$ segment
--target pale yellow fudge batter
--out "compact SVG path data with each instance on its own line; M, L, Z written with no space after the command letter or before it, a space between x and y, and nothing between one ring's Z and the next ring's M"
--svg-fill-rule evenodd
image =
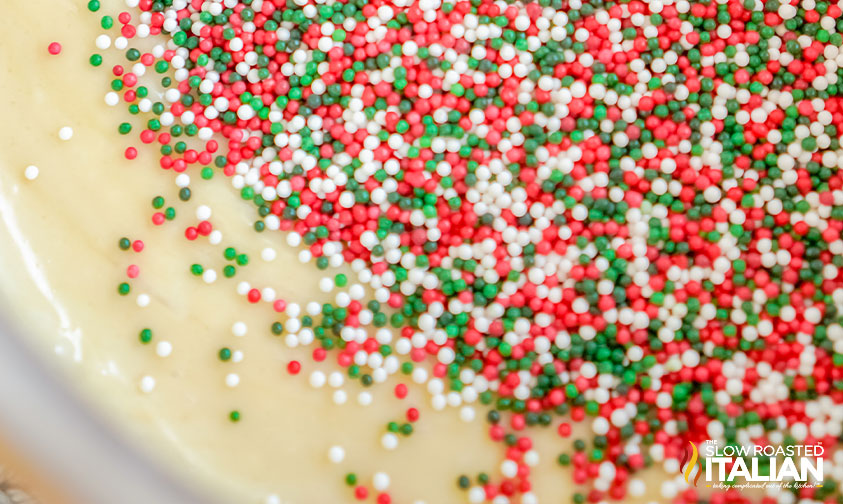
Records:
M234 292L240 280L273 287L279 298L299 303L326 298L316 287L324 272L298 262L297 251L285 243L283 232L253 232L254 207L241 199L221 174L206 182L193 173L193 198L187 203L179 202L172 174L158 168L155 146L141 146L135 135L119 136L116 126L125 120L125 106L106 106L108 56L102 69L87 65L99 28L99 16L90 14L81 0L6 1L0 23L0 105L4 119L0 125L0 267L4 310L52 361L58 361L83 393L143 450L198 488L210 490L229 503L289 502L302 503L353 502L352 490L343 480L350 471L369 487L374 472L387 472L393 502L464 503L467 495L457 487L456 476L487 472L497 477L504 447L489 440L484 408L478 404L475 421L462 422L457 408L432 411L429 393L402 374L366 390L374 396L371 406L358 405L359 383L346 379L347 404L333 404L334 387L311 388L307 379L312 370L334 371L333 357L318 365L309 358L312 348L289 348L268 330L276 319L264 303L256 307ZM576 490L569 471L556 463L557 454L570 451L570 441L557 437L555 425L534 433L540 461L532 476L539 502L565 503ZM184 228L194 223L197 206L208 205L223 236L220 245L184 240ZM389 420L402 422L405 409L418 406L422 414L411 437L401 437L397 450L386 451L379 442ZM252 262L231 279L222 278L223 249L230 244L249 254ZM178 212L176 220L159 228L150 223L152 195L161 194ZM141 270L128 296L118 296L116 289L133 263ZM215 269L219 278L210 286L188 271L193 262ZM121 236L145 241L144 252L121 251L116 244ZM657 474L642 500L660 500L657 482L679 476ZM221 346L242 353L242 362L221 362L216 355ZM327 455L332 445L344 448L345 460L334 465ZM401 402L391 392L397 382L409 385L409 396ZM290 377L285 366L293 358L303 362L302 374ZM154 334L148 346L139 343L138 332L148 326ZM130 144L139 148L139 159L129 162L122 154ZM59 56L48 55L47 45L56 40L64 46ZM261 260L261 251L269 246L278 253L273 262ZM38 166L38 177L29 181L24 173L29 165ZM232 325L244 321L247 334L235 337ZM65 126L73 129L72 139L60 140L58 131ZM243 414L238 424L228 420L232 409ZM240 377L236 388L226 385L228 374ZM138 295L149 296L147 307L138 307Z

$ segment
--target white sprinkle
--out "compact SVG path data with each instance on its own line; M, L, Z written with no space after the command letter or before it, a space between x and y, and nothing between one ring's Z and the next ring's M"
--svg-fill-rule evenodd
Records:
M333 394L333 402L338 405L346 404L347 400L347 393L343 390L336 390Z
M372 395L368 392L363 391L359 394L357 399L359 404L363 406L367 406L371 404L372 402Z
M389 432L384 434L381 439L381 443L384 448L388 450L393 450L397 447L398 443L398 437L393 433Z
M184 173L180 173L182 174L177 175L175 179L175 183L178 187L182 188L187 187L190 183L190 176Z
M150 393L154 390L156 383L155 379L151 376L148 375L143 377L140 381L139 386L140 390L144 393Z
M241 337L247 335L247 327L245 323L241 321L233 323L232 329L232 333L234 336Z
M237 284L236 291L239 295L244 295L244 297L248 293L251 288L250 284L244 280Z
M165 357L169 356L172 352L172 348L173 348L171 343L167 341L159 341L156 346L156 354L160 357Z
M282 504L279 496L274 494L271 494L266 497L263 504Z
M101 34L96 38L95 43L98 49L104 50L109 48L111 44L111 38L105 34Z
M314 388L320 388L325 385L326 379L325 375L322 371L314 371L310 374L309 381L310 385Z
M25 177L29 180L33 180L37 178L39 174L39 169L37 166L31 165L25 169L24 173Z
M235 350L232 354L231 358L232 362L237 363L242 361L244 357L244 356L243 352L239 350Z
M208 220L211 216L212 212L210 208L206 205L200 205L196 210L196 217L201 221Z
M120 100L119 95L115 92L110 92L105 95L105 103L109 106L114 106L118 105Z
M60 129L58 135L61 140L67 141L71 139L73 135L73 130L71 127L65 126Z
M209 235L208 240L209 238L209 242L213 245L219 244L222 240L222 235L221 231L217 230L213 230Z
M341 463L344 459L345 455L345 450L340 446L331 446L328 452L328 457L331 462L337 464Z
M275 250L271 248L267 247L262 250L261 255L262 259L267 262L271 262L275 259L277 255Z
M374 489L381 492L387 490L390 484L390 478L387 473L381 472L376 472L373 476L373 485Z
M467 423L472 422L475 418L475 411L473 407L469 406L463 406L460 411L460 416L461 420Z
M328 377L328 384L332 387L337 388L343 385L344 381L344 378L341 372L336 371L331 373Z
M230 373L226 376L225 380L225 384L229 387L233 388L239 385L240 381L239 375L235 373Z
M204 282L210 284L214 282L217 278L217 273L212 269L208 269L203 272L202 277Z
M518 467L517 463L512 460L506 460L501 463L500 470L502 475L507 478L513 478L517 475Z
M150 297L146 294L139 294L137 297L136 302L139 307L145 307L149 305L150 301Z

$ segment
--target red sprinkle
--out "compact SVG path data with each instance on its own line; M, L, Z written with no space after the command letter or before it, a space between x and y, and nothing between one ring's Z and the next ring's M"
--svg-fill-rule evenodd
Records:
M366 487L362 486L357 486L355 489L355 497L359 500L363 500L367 498L368 496L368 490Z

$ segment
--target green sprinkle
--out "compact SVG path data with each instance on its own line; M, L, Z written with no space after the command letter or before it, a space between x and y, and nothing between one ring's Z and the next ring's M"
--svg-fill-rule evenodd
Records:
M129 284L125 282L118 284L118 293L123 296L125 296L129 294L131 289Z
M149 328L145 328L140 331L139 335L139 339L141 343L145 344L149 343L152 339L152 332Z

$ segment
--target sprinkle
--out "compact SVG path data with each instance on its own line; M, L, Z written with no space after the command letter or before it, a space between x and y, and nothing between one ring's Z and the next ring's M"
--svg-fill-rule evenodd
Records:
M95 44L98 49L103 50L108 49L111 45L111 37L105 34L100 34L95 40Z
M310 374L309 381L310 385L314 388L320 388L324 386L326 381L325 374L321 371L316 370Z
M156 344L156 354L160 357L168 357L172 352L172 344L167 341L161 341Z
M148 306L150 302L150 297L146 294L139 294L136 299L136 302L138 306L142 308Z
M70 140L73 136L73 129L70 127L67 126L63 127L59 130L58 135L61 140L66 141Z
M37 166L31 165L27 166L24 172L25 178L29 180L34 180L38 177L39 173L39 170Z
M242 337L246 335L248 329L245 323L241 321L236 321L232 326L231 332L234 336L238 337Z
M393 450L397 447L398 443L398 439L396 435L390 432L388 432L381 437L381 443L384 448L388 450Z
M246 281L242 281L237 284L236 291L239 295L244 296L245 296L250 292L251 288L250 284ZM234 267L229 265L225 268L231 267L232 268Z
M212 212L209 206L203 205L199 205L196 210L196 218L201 221L205 221L211 218Z
M139 333L139 339L141 343L145 344L149 343L152 339L152 333L151 329L147 328L143 328Z
M345 457L345 450L340 446L335 446L330 447L328 454L328 458L332 463L337 464L341 463Z
M225 378L225 383L227 387L233 388L238 386L240 382L240 378L238 374L234 373L228 373Z
M275 250L271 248L267 247L262 250L261 254L261 258L266 262L270 262L274 260L275 260L276 256L277 255Z
M513 478L517 475L518 467L517 463L512 460L507 459L502 462L500 468L501 473L504 477L509 478Z
M367 406L371 404L372 402L372 397L371 393L363 391L359 393L357 399L358 403L362 406Z
M342 373L336 371L328 374L328 383L331 387L336 388L340 387L344 384L344 379Z
M48 45L48 50L49 54L53 55L57 55L61 53L62 49L62 45L57 42L53 42Z
M373 476L373 480L372 484L374 489L381 492L387 490L390 484L390 479L389 475L383 472L376 472Z
M151 376L147 375L142 377L139 383L139 387L142 392L147 394L152 392L155 388L156 384L156 380Z
M205 269L202 274L202 278L205 283L210 284L215 282L217 278L217 274L214 270L210 269Z
M211 244L215 245L219 244L222 240L222 232L218 230L213 230L208 236L208 240Z
M344 405L347 401L347 393L343 390L337 390L333 392L332 399L335 405Z

